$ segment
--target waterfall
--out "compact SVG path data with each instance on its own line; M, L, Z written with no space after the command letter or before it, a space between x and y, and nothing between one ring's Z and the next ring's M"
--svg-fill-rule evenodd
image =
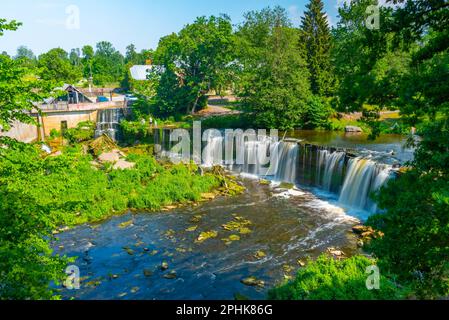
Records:
M332 189L337 184L337 189L341 179L343 171L346 152L331 152L325 149L326 150L319 150L318 155L318 163L317 184L327 191L334 191L338 192L339 190ZM323 167L325 169L321 175Z
M279 142L279 149L278 160L276 166L275 180L287 182L292 183L296 183L297 179L297 171L299 152L299 146L297 143L287 142Z
M361 158L355 158L350 160L348 169L339 199L340 203L353 207L373 212L377 209L370 199L370 194L379 190L379 188L390 178L390 167L382 164L379 164L369 159Z
M223 165L223 144L224 140L223 137L219 136L209 136L208 138L208 142L203 151L203 165L207 167L211 167L215 165Z
M202 162L204 166L221 165L237 173L244 173L276 181L292 183L307 187L318 188L336 196L339 203L348 207L372 213L376 212L377 206L370 198L371 193L378 191L391 177L392 167L389 165L378 163L368 154L354 158L345 151L308 144L302 144L292 140L274 141L269 138L244 139L234 145L234 137L223 135L218 131L212 131L203 142ZM224 159L229 150L233 156L232 159ZM238 155L236 144L242 147ZM261 161L262 159L270 161Z
M119 125L124 115L122 109L106 109L102 110L98 110L97 121L97 125L95 133L95 138L96 138L104 134L106 134L115 141L118 139L119 128L120 129Z

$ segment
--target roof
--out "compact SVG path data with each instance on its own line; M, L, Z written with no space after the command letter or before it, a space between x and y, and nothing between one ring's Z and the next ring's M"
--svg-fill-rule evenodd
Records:
M150 65L135 65L130 68L130 71L132 79L137 80L147 80L147 76L149 73L149 71L154 67Z

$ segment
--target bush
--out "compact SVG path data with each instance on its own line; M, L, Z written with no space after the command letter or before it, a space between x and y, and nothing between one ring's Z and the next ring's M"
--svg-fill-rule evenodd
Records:
M132 154L127 158L136 164L134 168L126 170L114 170L108 166L98 169L91 166L92 156L83 154L81 145L69 146L61 156L51 157L43 155L37 146L16 143L15 147L0 148L0 236L0 299L48 299L56 297L49 287L51 281L60 281L64 276L63 270L68 260L53 254L49 244L51 232L61 225L71 226L88 222L100 221L110 216L124 212L128 209L157 210L164 206L200 199L202 193L210 192L212 188L222 186L222 177L209 173L198 175L196 165L161 165L152 156Z
M72 128L67 130L64 134L64 138L66 138L71 144L83 142L93 139L95 134L96 125L94 122L90 121L86 121L84 122L80 122L77 126L76 128Z
M329 119L333 112L332 108L330 107L329 103L322 98L315 96L309 98L308 104L307 102L301 116L301 122L300 127L303 129L331 129L331 124Z
M364 256L357 255L348 259L340 260L336 260L326 255L322 255L315 261L309 261L309 264L304 268L299 270L295 280L270 290L268 294L268 299L281 300L387 300L403 298L407 292L405 289L399 289L388 279L382 275L380 281L380 290L368 290L366 286L366 281L369 274L366 273L366 268L375 264L375 261Z
M202 128L229 129L245 129L251 127L252 124L251 115L247 114L240 114L242 115L236 114L238 115L230 115L210 117L202 120Z

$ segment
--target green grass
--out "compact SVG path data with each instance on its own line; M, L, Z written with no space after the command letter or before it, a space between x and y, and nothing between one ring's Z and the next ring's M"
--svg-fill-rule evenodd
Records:
M127 159L137 164L135 168L127 170L112 170L109 165L97 170L90 162L94 159L89 155L83 155L81 145L66 149L62 156L54 157L42 157L37 148L28 148L24 151L14 150L2 151L3 155L0 159L1 186L0 195L5 200L13 194L24 194L29 198L29 202L19 204L9 203L17 208L3 208L10 210L23 210L23 206L30 204L49 208L49 219L59 225L72 225L101 220L112 215L121 213L128 209L157 210L165 206L199 200L202 193L209 192L213 189L221 186L222 182L220 178L208 172L203 176L197 174L197 167L193 165L177 164L160 164L151 156L143 154L130 154Z
M375 264L375 261L364 256L357 255L347 259L338 260L326 255L322 255L315 261L310 261L306 267L299 270L297 276L293 281L289 282L270 290L268 294L268 299L281 300L384 300L401 299L407 296L408 291L405 289L400 289L390 280L381 273L380 278L380 290L368 290L366 283L367 279L370 274L366 272L367 267Z

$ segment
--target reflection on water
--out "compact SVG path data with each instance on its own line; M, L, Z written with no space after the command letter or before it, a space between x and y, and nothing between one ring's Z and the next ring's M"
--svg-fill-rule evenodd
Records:
M350 217L340 208L318 198L308 191L298 190L283 190L261 185L255 180L244 179L247 190L244 194L231 198L219 198L200 206L179 209L169 213L128 215L114 218L95 226L85 225L60 235L54 246L60 253L79 257L76 263L81 268L81 277L87 277L81 284L81 290L63 292L65 298L92 299L233 299L237 293L253 299L263 299L269 287L283 280L285 275L293 275L299 266L297 260L316 256L331 246L340 248L349 255L355 253L356 239L349 229L359 221ZM221 226L236 219L251 220L250 233L228 232ZM266 282L265 288L247 287L239 281L248 276L254 276ZM201 232L218 231L218 237L199 243L195 242ZM239 235L240 240L229 242L221 239L229 239L231 234ZM171 271L176 271L177 279L163 278ZM159 267L164 260L168 263L169 269L163 272ZM257 251L262 251L266 256L256 257ZM124 223L130 220L134 221L131 225Z

